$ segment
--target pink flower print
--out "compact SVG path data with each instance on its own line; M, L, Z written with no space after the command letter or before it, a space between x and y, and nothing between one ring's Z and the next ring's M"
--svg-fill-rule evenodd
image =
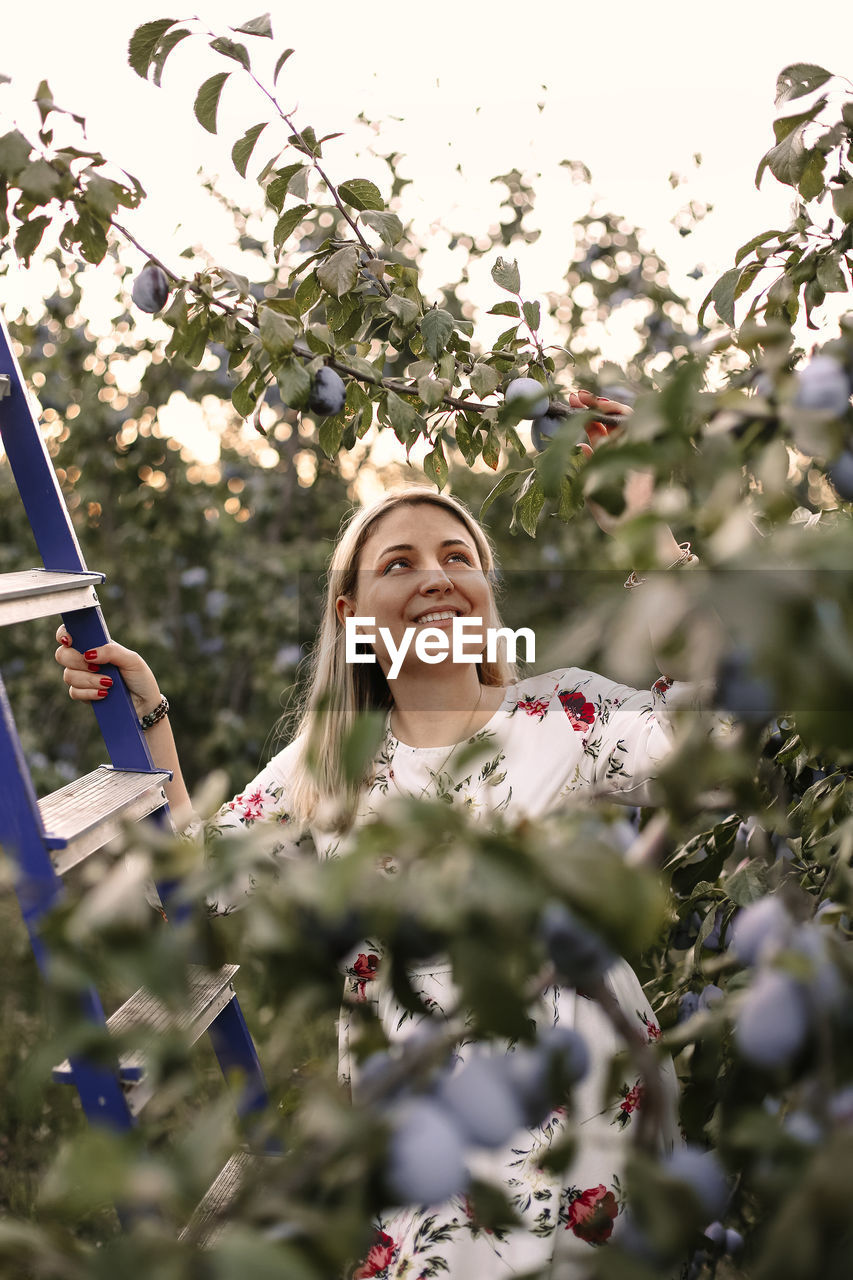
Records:
M599 1245L605 1243L612 1233L614 1221L618 1213L618 1204L612 1191L608 1191L602 1183L597 1186L579 1192L574 1189L570 1192L571 1198L567 1211L566 1229L571 1229L577 1237L593 1245Z
M538 716L541 720L547 712L550 704L549 699L534 698L529 695L524 695L526 696L517 702L515 708L523 711L530 716Z
M382 1231L377 1231L375 1240L369 1251L366 1259L353 1273L352 1280L367 1280L387 1274L387 1269L391 1263L396 1246L396 1242L386 1233Z
M587 732L595 720L595 710L594 705L586 700L580 691L560 691L558 697L574 730L583 733Z
M239 811L242 819L248 823L263 817L263 794L259 786L254 792L248 795L240 795L236 797L227 806L234 811Z
M353 988L356 1000L361 1003L367 1000L366 984L376 978L379 964L379 955L360 953L350 971L356 980Z

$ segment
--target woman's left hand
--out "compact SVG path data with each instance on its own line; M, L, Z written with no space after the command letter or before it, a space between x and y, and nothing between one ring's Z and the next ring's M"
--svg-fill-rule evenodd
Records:
M625 509L619 517L612 516L594 501L587 499L586 505L601 529L610 534L623 522L647 510L650 505L654 490L654 477L653 472L632 470L628 473L624 491ZM620 402L595 395L588 391L582 390L569 393L569 404L575 409L587 409L625 418L625 425L609 426L594 420L587 423L585 429L589 443L581 443L579 447L587 456L591 456L595 448L609 436L623 432L633 411L631 407Z

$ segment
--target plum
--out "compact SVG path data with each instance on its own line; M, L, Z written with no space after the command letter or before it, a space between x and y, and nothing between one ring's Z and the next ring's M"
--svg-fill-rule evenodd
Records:
M327 417L340 413L344 406L346 395L346 388L342 379L334 370L327 366L322 366L315 375L309 399L309 407L314 413Z
M797 407L805 409L831 412L840 417L846 413L849 407L851 390L850 384L842 365L833 356L818 354L797 374L797 387L794 402Z
M135 280L132 287L132 301L139 309L149 314L155 314L161 311L166 304L170 291L168 278L162 268L148 261Z
M524 418L533 419L541 418L547 413L549 402L547 391L538 381L532 378L517 378L509 383L506 389L505 398L507 402L522 400L526 402L522 415Z

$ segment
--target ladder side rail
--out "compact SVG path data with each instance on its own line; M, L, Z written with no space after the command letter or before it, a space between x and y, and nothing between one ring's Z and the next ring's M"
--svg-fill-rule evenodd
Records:
M110 664L103 664L101 670L103 675L112 677L114 682L108 698L94 701L92 707L113 766L121 769L149 771L155 768L130 695L118 670ZM111 639L100 605L78 610L67 611L62 614L62 620L73 641L74 647L81 652L109 643Z
M262 1112L268 1103L268 1090L258 1054L238 1001L236 994L207 1030L210 1040L226 1082L232 1083L229 1079L232 1072L237 1071L243 1076L241 1085L235 1092L235 1105L248 1139L253 1137L252 1118Z
M9 391L0 401L0 435L40 553L46 568L62 571L86 571L86 564L50 458L32 409L24 380L5 321L0 314L0 376L5 375L10 379Z
M0 843L16 864L15 889L39 968L46 977L47 955L38 933L39 922L53 906L61 891L61 882L55 871L45 843L45 829L27 765L21 747L5 688L0 677L0 836Z

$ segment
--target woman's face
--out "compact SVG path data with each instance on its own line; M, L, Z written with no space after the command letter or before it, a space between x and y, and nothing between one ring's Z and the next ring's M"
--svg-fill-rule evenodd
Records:
M355 596L338 596L335 605L341 623L348 617L375 618L375 626L361 629L376 632L375 653L386 675L392 658L378 630L386 627L398 649L407 628L416 628L400 671L407 672L424 667L414 650L416 632L430 626L446 632L451 643L454 615L471 619L465 643L466 654L480 653L484 649L486 628L491 624L491 594L473 538L463 523L454 515L430 502L397 507L375 523L360 555ZM452 658L449 653L443 662L425 668L438 673L447 670ZM474 643L472 637L480 634L483 643Z

